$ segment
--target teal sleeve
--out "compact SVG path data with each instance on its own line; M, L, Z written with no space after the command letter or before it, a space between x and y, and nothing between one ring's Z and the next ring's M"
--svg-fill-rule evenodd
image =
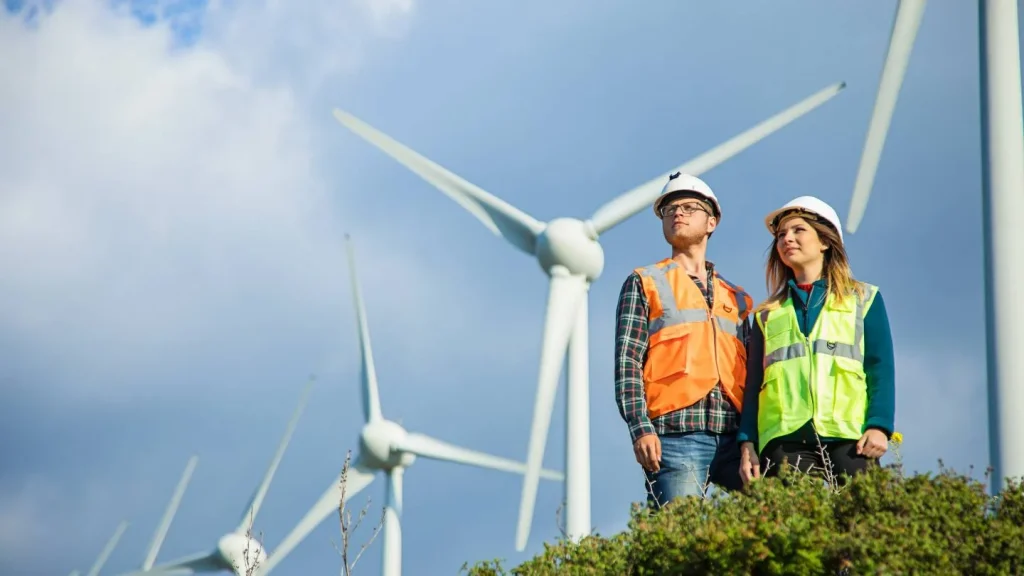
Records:
M881 292L877 292L864 320L864 365L866 376L868 403L864 430L875 428L880 429L889 437L894 432L895 399L895 367L893 342L887 313Z

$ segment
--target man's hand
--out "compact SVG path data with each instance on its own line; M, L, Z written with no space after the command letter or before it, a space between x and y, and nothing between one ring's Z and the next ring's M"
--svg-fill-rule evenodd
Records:
M660 469L661 451L661 445L659 437L655 434L646 434L638 439L633 443L634 452L637 462L646 470L650 472L656 472Z
M752 480L760 477L759 459L753 442L743 442L740 446L741 457L740 468L740 477L746 486Z
M879 458L886 453L888 446L888 441L885 434L880 430L873 428L866 431L857 443L857 454L870 458Z

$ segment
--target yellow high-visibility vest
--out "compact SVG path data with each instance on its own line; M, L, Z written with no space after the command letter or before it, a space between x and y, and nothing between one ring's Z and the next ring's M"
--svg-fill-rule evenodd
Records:
M867 407L867 393L864 365L864 319L878 290L874 285L863 283L864 297L859 297L856 292L837 301L830 293L808 337L800 331L792 295L775 308L762 310L757 314L756 321L764 336L764 374L759 392L758 429L759 453L771 439L793 433L812 419L816 432L822 437L859 439L863 433Z

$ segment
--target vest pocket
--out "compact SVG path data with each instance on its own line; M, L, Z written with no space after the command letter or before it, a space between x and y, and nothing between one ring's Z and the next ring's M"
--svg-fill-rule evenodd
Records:
M733 335L718 330L715 343L719 373L723 385L727 388L738 387L738 392L745 386L747 362L747 350L740 340Z
M867 404L866 393L866 381L864 371L861 363L853 359L839 356L834 356L832 360L830 375L834 385L832 414L837 424L853 424L859 427L863 422Z
M663 340L649 348L646 368L648 380L653 383L666 383L690 372L689 345L689 333Z
M785 335L792 331L793 323L789 316L785 315L770 315L768 320L764 326L764 334L766 342L775 337Z

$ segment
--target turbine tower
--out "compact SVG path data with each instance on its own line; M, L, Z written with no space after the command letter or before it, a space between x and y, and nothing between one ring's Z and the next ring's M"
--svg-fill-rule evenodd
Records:
M1024 437L1024 421L1018 417L1024 406L1024 326L1015 321L1015 289L1024 283L1024 229L1018 221L1024 214L1024 124L1022 110L1018 9L1016 0L979 0L979 34L982 149L982 187L988 388L989 435L992 493L1000 492L1007 477L1019 478L1024 475L1024 450L1018 440ZM888 129L926 3L922 0L899 0L886 58L850 206L847 228L850 233L855 232L864 214Z
M89 571L86 576L99 576L99 572L104 565L126 529L128 524L126 520L120 523ZM79 570L73 570L69 576L79 576Z
M700 175L734 156L834 97L846 86L842 81L826 88L697 157L621 195L599 208L589 219L557 218L545 223L540 221L434 163L346 112L335 110L333 115L343 125L440 190L472 214L496 235L501 236L514 247L536 258L542 270L550 279L541 350L538 381L516 539L516 550L524 550L532 521L540 470L559 379L567 355L566 474L566 533L574 542L591 533L589 419L588 295L589 285L600 276L604 265L604 255L598 236L653 204L669 174L679 172Z
M260 541L251 532L251 527L260 508L308 399L314 381L312 377L304 388L299 401L283 437L262 481L252 496L239 522L234 529L221 537L212 551L206 551L180 558L158 566L152 566L196 463L195 455L190 459L147 554L141 570L129 573L130 576L140 576L144 574L158 574L163 575L229 571L238 576L251 576L253 568L263 564L267 556Z
M359 437L359 452L346 472L345 494L346 500L364 489L373 481L378 471L384 472L386 480L386 502L383 529L382 576L400 576L402 563L401 528L404 471L419 457L521 474L527 469L523 463L458 447L422 434L408 432L397 423L383 417L364 304L357 279L351 241L346 234L346 242L361 355L361 399L365 423ZM256 576L268 575L302 540L332 512L337 512L341 503L341 480L339 476L277 547L266 562L256 571ZM540 476L555 480L564 480L564 474L543 469Z

